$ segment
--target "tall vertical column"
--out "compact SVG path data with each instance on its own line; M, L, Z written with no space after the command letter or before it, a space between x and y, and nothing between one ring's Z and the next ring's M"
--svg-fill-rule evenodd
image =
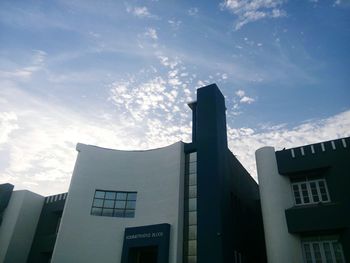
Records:
M289 208L293 206L293 198L291 190L291 186L288 178L284 177L279 174L275 152L273 147L264 147L256 150L256 159L258 175L264 229L268 262L271 263L298 263L302 262L302 254L300 240L297 236L289 234L288 231L285 215L285 209Z
M225 113L225 104L223 95L215 84L197 89L197 96L195 130L196 132L195 141L197 152L197 254L198 262L203 263L224 262L224 251L225 247L222 236L224 231L222 212L223 208L223 185L227 152L226 118Z

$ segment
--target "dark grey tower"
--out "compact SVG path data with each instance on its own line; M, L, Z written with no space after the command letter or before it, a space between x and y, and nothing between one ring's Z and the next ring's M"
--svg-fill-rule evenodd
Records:
M197 101L190 104L193 114L193 128L192 143L187 145L185 149L188 152L197 152L197 262L201 263L238 262L265 262L262 223L260 212L258 186L239 162L229 150L227 145L226 110L224 97L216 85L212 84L201 88L197 90Z

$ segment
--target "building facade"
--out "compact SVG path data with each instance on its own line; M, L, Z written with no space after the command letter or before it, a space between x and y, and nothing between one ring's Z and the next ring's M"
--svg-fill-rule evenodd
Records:
M308 263L325 262L350 262L350 196L349 192L350 184L350 137L289 149L275 151L273 147L264 147L256 151L256 159L258 174L268 262L273 263L285 262L289 263L304 262Z
M68 193L45 198L40 196L41 207L36 214L36 221L26 259L18 262L52 262L56 263L83 262L157 263L166 263L261 262L265 262L265 251L258 185L230 151L227 146L225 103L224 98L217 86L213 84L197 90L197 100L189 104L192 111L192 143L178 142L163 148L144 151L122 151L103 148L79 143L76 147L78 154ZM1 210L6 218L12 197L7 207Z

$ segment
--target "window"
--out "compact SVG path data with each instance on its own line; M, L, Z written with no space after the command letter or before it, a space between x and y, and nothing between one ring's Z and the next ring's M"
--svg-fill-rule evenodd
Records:
M311 241L303 242L302 247L303 245L304 261L306 263L345 263L345 262L341 245L337 240L324 240L322 241Z
M136 200L137 194L136 192L124 192L110 191L96 190L92 204L91 215L103 216L114 217L134 217L135 215Z
M299 182L296 182L292 183L292 189L294 196L296 206L297 205L301 205L317 203L322 202L329 202L330 200L326 183L327 182L323 179L318 179L316 180L307 180Z

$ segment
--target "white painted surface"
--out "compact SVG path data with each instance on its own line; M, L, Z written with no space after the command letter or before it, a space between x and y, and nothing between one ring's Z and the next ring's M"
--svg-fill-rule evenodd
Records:
M30 250L41 211L44 201L44 197L26 190L22 190L18 191L14 191L11 196L8 206L5 211L3 220L0 229L0 262L5 263L25 263L27 259Z
M182 262L183 203L184 165L183 143L179 142L168 147L146 151L121 151L105 149L93 146L78 144L76 148L79 152L71 182L52 259L53 263L93 262L116 263L120 262L125 228L164 223L171 224L169 262L174 263ZM118 191L137 191L137 198L135 214L135 218L126 218L95 216L90 215L93 197L96 189Z
M256 150L256 157L260 194L263 220L268 262L271 263L298 263L302 262L302 255L300 239L296 236L288 233L287 225L285 215L285 209L289 208L293 206L293 196L290 183L289 178L280 175L278 172L277 162L274 149L273 147L264 147Z

